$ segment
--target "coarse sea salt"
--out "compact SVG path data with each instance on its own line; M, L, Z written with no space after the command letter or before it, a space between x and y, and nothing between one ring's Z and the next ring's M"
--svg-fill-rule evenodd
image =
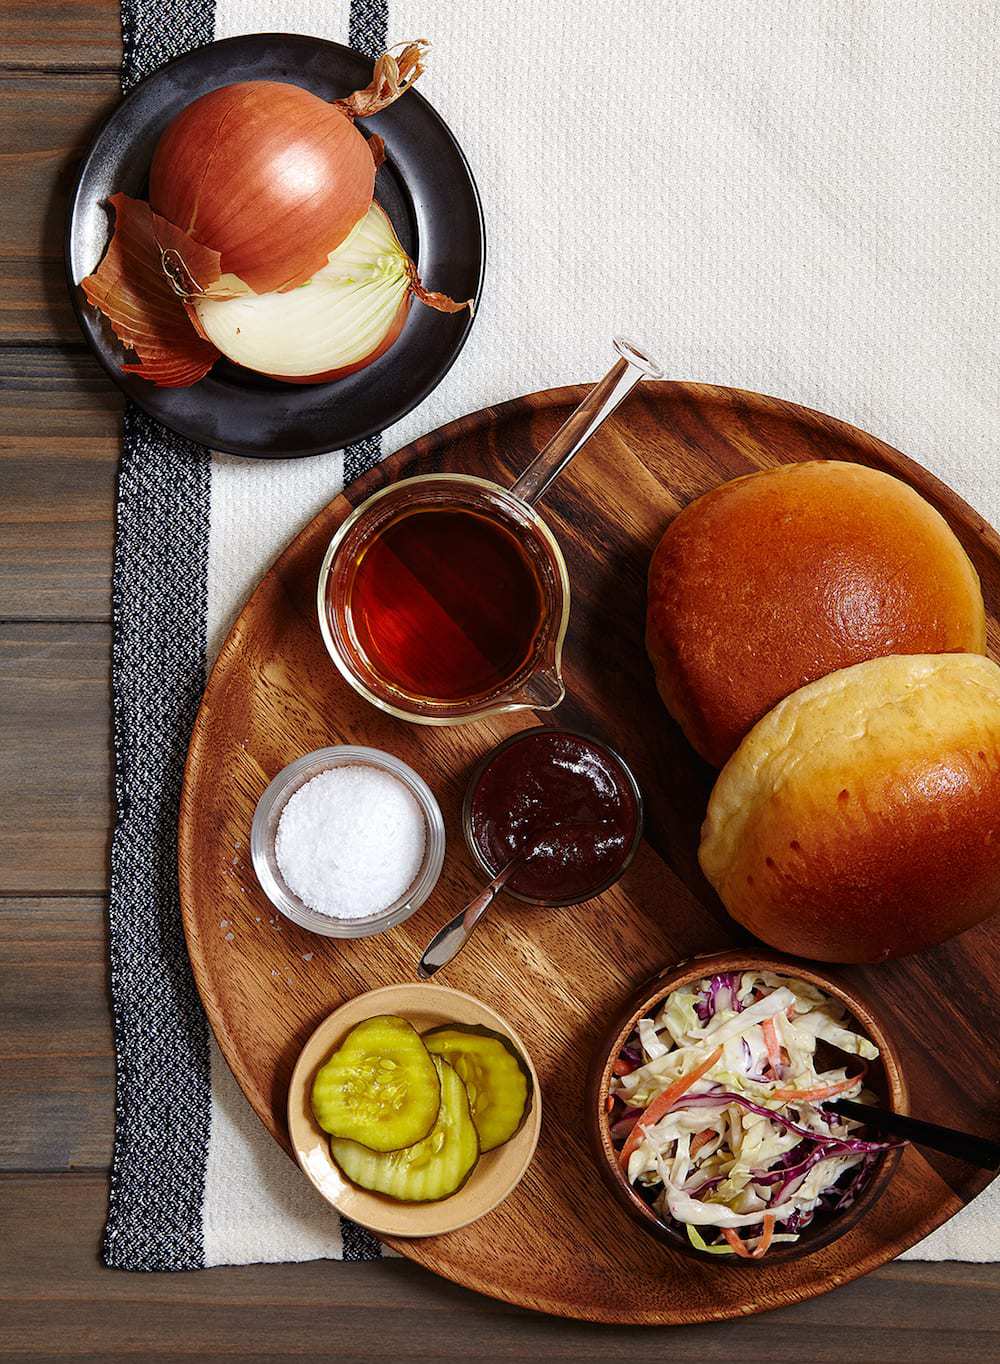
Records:
M352 764L331 768L308 781L293 794L282 811L274 844L278 867L289 889L305 904L320 913L339 919L360 919L380 912L404 895L417 876L424 857L426 834L424 814L413 795L399 779L380 769L362 764Z

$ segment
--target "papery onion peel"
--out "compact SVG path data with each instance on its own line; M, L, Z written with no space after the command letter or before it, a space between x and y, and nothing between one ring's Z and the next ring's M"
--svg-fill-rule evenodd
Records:
M124 364L124 372L135 373L161 387L182 387L196 383L209 371L221 352L193 328L180 291L201 278L218 279L220 254L203 246L151 210L148 204L118 193L108 201L115 211L114 233L99 267L80 284L88 301L106 316L116 336L139 357L139 364Z
M332 104L298 85L267 81L245 81L222 87L196 99L171 122L158 143L151 166L149 199L154 211L221 254L221 273L235 275L258 294L302 285L325 266L329 253L342 243L372 203L377 162L385 153L380 141L372 148L354 125L354 119L375 114L394 102L422 74L426 40L419 40L378 58L370 86Z
M330 254L325 266L304 286L289 292L276 291L226 299L195 297L190 302L201 332L235 363L287 382L302 383L332 380L364 368L386 351L401 332L413 296L438 311L453 312L472 307L472 300L460 304L443 294L425 289L383 210L374 202L343 244Z

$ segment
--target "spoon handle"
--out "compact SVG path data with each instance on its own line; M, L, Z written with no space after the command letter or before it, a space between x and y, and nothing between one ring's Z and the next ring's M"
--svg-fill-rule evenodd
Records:
M993 1170L1000 1168L1000 1143L992 1140L850 1100L838 1099L831 1106L841 1114L892 1135L949 1155L955 1156L982 1169Z
M429 979L459 953L473 933L479 922L502 888L517 863L512 862L485 888L435 934L425 949L418 964L417 972L420 979Z
M556 432L509 490L527 504L533 504L539 500L553 481L642 378L662 378L663 370L636 346L617 336L613 343L620 357L605 376L590 391L579 406Z

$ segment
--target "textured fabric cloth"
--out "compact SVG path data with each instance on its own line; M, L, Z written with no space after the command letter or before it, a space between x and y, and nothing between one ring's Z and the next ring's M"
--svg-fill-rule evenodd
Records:
M113 686L117 819L112 841L110 901L110 981L117 1061L115 1144L104 1258L110 1266L136 1269L191 1268L203 1263L202 1213L210 1119L209 1029L198 998L184 944L178 897L176 823L186 744L202 691L205 649L209 480L209 453L165 431L132 406L126 413L119 475L113 598Z
M128 432L123 469L141 470L149 500L183 463L206 471L207 489L192 496L193 525L206 526L203 632L209 659L263 569L305 521L378 456L458 415L532 389L596 378L607 367L611 333L634 334L672 375L779 394L853 422L911 454L954 487L989 520L1000 523L996 457L1000 380L995 338L998 287L995 197L1000 40L993 3L940 4L932 0L670 0L606 4L585 0L571 7L530 0L509 6L449 0L215 0L214 35L292 29L377 50L384 42L426 35L434 44L422 90L448 122L472 164L484 200L489 238L486 289L469 345L426 402L376 441L306 461L258 463L215 455L209 463L166 442L150 465L132 458ZM372 1239L332 1215L263 1132L212 1044L199 1051L205 1028L193 1012L186 1048L210 1092L208 1129L185 1126L197 1153L182 1208L116 1155L119 1262L153 1267L166 1218L189 1217L202 1178L199 1226L185 1222L179 1261L205 1264L374 1254ZM909 1254L909 1258L1000 1259L997 1186ZM187 983L169 927L177 893L165 873L142 912L137 954L169 950L177 1017L186 1016ZM169 54L167 0L128 0L133 44ZM120 1038L119 1115L137 1100L129 1048L159 1046L149 1030ZM144 579L123 569L116 578L118 631L131 631ZM163 732L149 728L141 750L168 801L174 798ZM190 721L190 661L173 706L172 744ZM160 1057L158 1076L172 1102L171 1075ZM167 928L158 946L149 927L154 913ZM139 697L118 714L123 732ZM149 845L132 853L134 859L156 860ZM183 605L197 616L199 587Z
M113 683L117 818L112 844L110 908L111 993L117 1056L115 1149L103 1256L108 1266L137 1270L181 1270L216 1264L320 1257L376 1259L383 1251L375 1237L331 1212L262 1130L217 1052L195 989L179 915L176 825L186 747L205 678L211 475L210 455L130 407L126 414L118 489L113 607ZM166 61L213 38L215 15L211 0L122 0L124 90ZM323 489L320 504L341 484L345 457L354 477L380 458L378 437L311 463L305 489ZM343 13L355 45L375 52L383 47L385 7L379 0L361 0ZM257 536L251 554L272 557L287 534L287 524L271 518L272 538ZM292 523L314 506L308 495L299 505L291 498Z

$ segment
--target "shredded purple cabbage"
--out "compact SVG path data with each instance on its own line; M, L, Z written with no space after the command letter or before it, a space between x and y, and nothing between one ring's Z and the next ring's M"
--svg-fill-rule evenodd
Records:
M738 998L738 993L742 972L716 974L710 978L707 989L696 998L694 1006L696 1014L702 1023L708 1023L720 1009L729 1007L735 1012L741 1012L743 1007Z
M861 1164L850 1171L846 1172L850 1177L843 1187L838 1185L824 1194L821 1199L821 1204L827 1211L840 1211L851 1207L874 1173L872 1167L878 1162L878 1153L870 1152L865 1157Z
M613 1143L624 1142L634 1127L637 1120L637 1116L620 1118L611 1126L610 1131L611 1138Z
M856 1138L827 1136L813 1132L796 1124L780 1113L767 1108L732 1092L682 1096L671 1108L671 1112L690 1107L717 1107L734 1103L770 1120L786 1130L793 1132L809 1141L829 1144L831 1149L861 1153L886 1151L902 1144L897 1142L877 1142Z
M785 1230L790 1233L798 1233L803 1230L812 1222L814 1214L812 1210L807 1211L797 1209L781 1222Z
M803 1140L783 1155L779 1157L771 1168L776 1169L789 1168L802 1161L812 1148L808 1140Z
M777 1165L773 1168L754 1171L750 1171L752 1180L759 1185L784 1184L808 1170L815 1164L833 1154L824 1143L818 1146L814 1145L808 1155L793 1165ZM777 1203L781 1200L776 1198L772 1201Z
M811 1154L797 1166L773 1172L766 1172L760 1176L753 1174L754 1181L761 1184L775 1183L777 1186L773 1194L772 1201L776 1207L780 1205L802 1181L813 1166L837 1153L830 1145L824 1144L814 1148Z
M752 1051L745 1037L741 1039L743 1055L747 1063L746 1076L750 1079L762 1083L769 1083L770 1077L760 1073L756 1073L750 1069L749 1064L752 1059Z
M688 1196L695 1199L699 1199L704 1194L724 1181L726 1176L720 1174L705 1181L696 1188L689 1192Z

